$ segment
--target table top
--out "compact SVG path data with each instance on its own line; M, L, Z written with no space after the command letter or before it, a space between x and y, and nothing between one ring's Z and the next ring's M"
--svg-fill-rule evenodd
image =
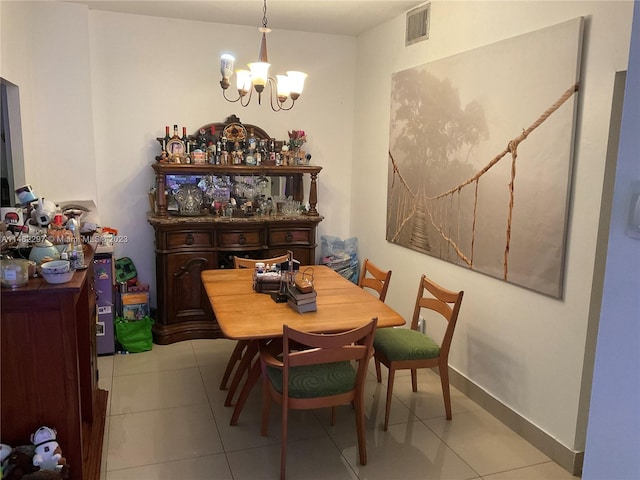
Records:
M201 278L219 325L226 338L240 340L282 337L283 324L300 330L317 333L331 333L345 331L362 325L377 316L379 328L405 325L404 318L372 294L362 289L328 267L319 264L309 267L301 267L301 272L309 268L313 270L314 280L314 287L317 292L317 311L300 314L284 303L276 303L268 293L260 293L253 290L252 269L219 269L202 271Z

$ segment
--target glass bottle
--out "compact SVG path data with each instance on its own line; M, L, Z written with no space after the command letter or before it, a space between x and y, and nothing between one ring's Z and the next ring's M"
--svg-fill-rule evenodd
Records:
M166 147L171 137L170 136L170 128L167 124L167 126L165 126L165 136L163 140L163 144L162 149L164 151L166 151Z
M188 155L189 151L189 141L186 132L186 127L183 127L183 131L181 140L182 140L185 146L185 151Z
M252 129L251 127L249 136L247 140L247 149L250 151L255 153L257 149L258 143L258 141L255 135L253 127Z

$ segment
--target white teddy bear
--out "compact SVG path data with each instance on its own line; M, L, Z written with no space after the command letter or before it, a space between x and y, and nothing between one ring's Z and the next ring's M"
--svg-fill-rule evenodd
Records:
M38 429L35 433L31 435L31 441L35 447L35 454L33 458L33 465L38 467L42 470L50 470L59 471L63 468L64 461L61 453L61 449L56 439L57 430L44 426Z

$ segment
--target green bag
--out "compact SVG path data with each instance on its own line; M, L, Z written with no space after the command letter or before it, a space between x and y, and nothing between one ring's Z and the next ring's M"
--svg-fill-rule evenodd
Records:
M128 320L118 316L115 321L116 338L119 344L127 351L133 353L142 352L151 350L153 341L151 328L154 322L148 315L139 320Z

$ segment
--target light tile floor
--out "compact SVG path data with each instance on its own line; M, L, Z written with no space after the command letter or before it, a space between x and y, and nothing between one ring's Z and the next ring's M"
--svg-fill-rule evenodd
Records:
M240 480L275 479L279 477L280 439L280 415L277 407L272 408L268 437L260 436L260 387L254 389L236 427L228 425L233 408L222 406L227 392L218 389L222 373L235 342L218 339L186 341L164 346L154 345L151 352L99 357L100 387L110 391L100 480L132 480L177 479L184 480L227 479ZM287 472L288 479L315 479L410 480L414 479L559 480L576 480L573 476L454 388L452 392L453 421L446 421L438 376L430 371L420 371L418 393L412 393L408 371L396 375L389 430L383 431L386 378L378 385L371 361L366 392L368 466L358 465L355 426L351 406L338 408L336 425L331 427L329 410L292 411L290 415Z

